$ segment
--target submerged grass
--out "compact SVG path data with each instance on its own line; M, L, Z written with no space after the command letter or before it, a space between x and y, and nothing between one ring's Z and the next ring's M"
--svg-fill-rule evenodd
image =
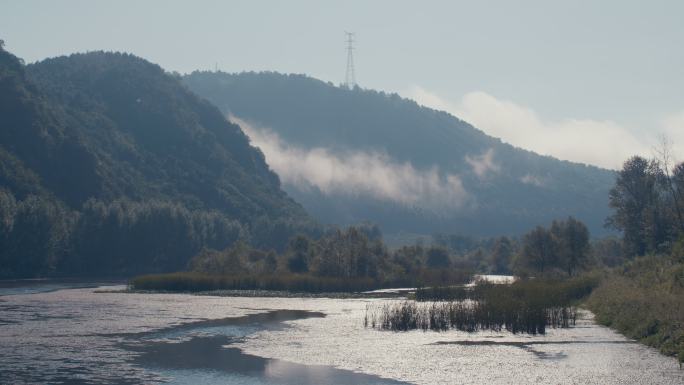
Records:
M510 284L494 284L482 282L472 286L422 288L416 291L416 301L409 301L388 303L376 308L367 307L364 322L365 326L386 330L403 331L418 329L440 331L451 329L472 332L483 330L499 331L504 330L514 333L545 334L547 328L566 328L575 325L577 314L575 303L590 294L592 290L598 283L597 278L585 277L563 281L552 281L532 280L520 281Z
M512 304L502 307L502 303L493 303L482 301L451 301L445 302L419 303L412 300L392 303L387 303L377 307L367 306L364 321L364 326L393 331L423 330L444 331L451 329L469 332L484 330L500 331L505 330L514 333L545 334L547 327L557 328L562 327L566 328L575 325L577 314L575 307L555 307L551 308L528 306L520 306Z

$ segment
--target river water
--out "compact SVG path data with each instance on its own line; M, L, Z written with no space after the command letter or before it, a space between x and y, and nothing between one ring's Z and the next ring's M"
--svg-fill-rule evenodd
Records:
M47 383L55 384L108 383L135 384L147 383L198 384L509 384L536 383L575 384L684 384L684 373L673 358L665 357L654 350L627 339L609 329L595 324L590 313L585 312L575 328L550 330L545 336L512 335L505 332L430 332L416 331L397 333L363 328L363 318L367 304L377 305L382 299L262 298L199 296L179 294L135 294L111 292L124 286L70 288L43 284L24 289L0 287L0 384Z

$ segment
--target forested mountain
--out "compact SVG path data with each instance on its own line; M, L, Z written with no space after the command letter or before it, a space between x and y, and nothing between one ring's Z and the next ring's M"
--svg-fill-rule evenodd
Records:
M26 66L16 57L0 48L0 276L24 276L54 274L122 274L183 269L189 259L204 247L222 249L240 238L265 248L282 248L293 233L317 231L317 227L302 208L281 190L278 176L268 169L261 152L253 147L238 126L227 121L218 109L192 93L175 78L156 65L129 54L97 52L60 57Z
M301 75L286 75L275 73L249 73L195 72L183 78L190 89L214 103L226 114L241 119L243 127L256 145L262 148L271 167L280 174L285 190L317 218L325 222L344 224L367 220L378 223L386 234L399 232L428 233L440 232L480 235L520 234L537 225L571 215L586 223L594 236L606 233L603 225L608 213L608 192L615 179L614 172L540 155L508 145L447 113L420 106L395 94L340 87ZM332 171L326 179L319 170Z

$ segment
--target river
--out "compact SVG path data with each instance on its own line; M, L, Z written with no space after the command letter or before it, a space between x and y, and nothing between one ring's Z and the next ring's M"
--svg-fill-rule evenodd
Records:
M571 384L684 384L684 372L674 360L594 323L590 313L585 311L575 327L568 329L553 329L543 336L514 335L504 332L430 332L416 331L397 333L364 328L363 317L367 305L384 299L267 298L200 296L181 294L136 294L115 292L125 287L39 283L0 289L0 384L47 383L81 384L94 383L150 384L159 383L186 384L509 384L536 383Z

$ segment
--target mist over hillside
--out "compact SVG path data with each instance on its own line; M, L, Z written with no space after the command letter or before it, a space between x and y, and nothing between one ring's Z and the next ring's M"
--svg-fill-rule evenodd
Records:
M478 236L522 233L532 227L560 217L573 216L585 222L595 236L606 233L603 224L608 214L607 195L615 179L613 171L543 156L506 144L449 114L424 107L397 95L357 88L349 90L305 76L273 73L249 73L195 72L182 78L191 90L211 101L241 126L251 139L265 154L267 163L282 179L284 189L318 219L328 223L345 224L368 220L379 224L385 233L459 233Z

